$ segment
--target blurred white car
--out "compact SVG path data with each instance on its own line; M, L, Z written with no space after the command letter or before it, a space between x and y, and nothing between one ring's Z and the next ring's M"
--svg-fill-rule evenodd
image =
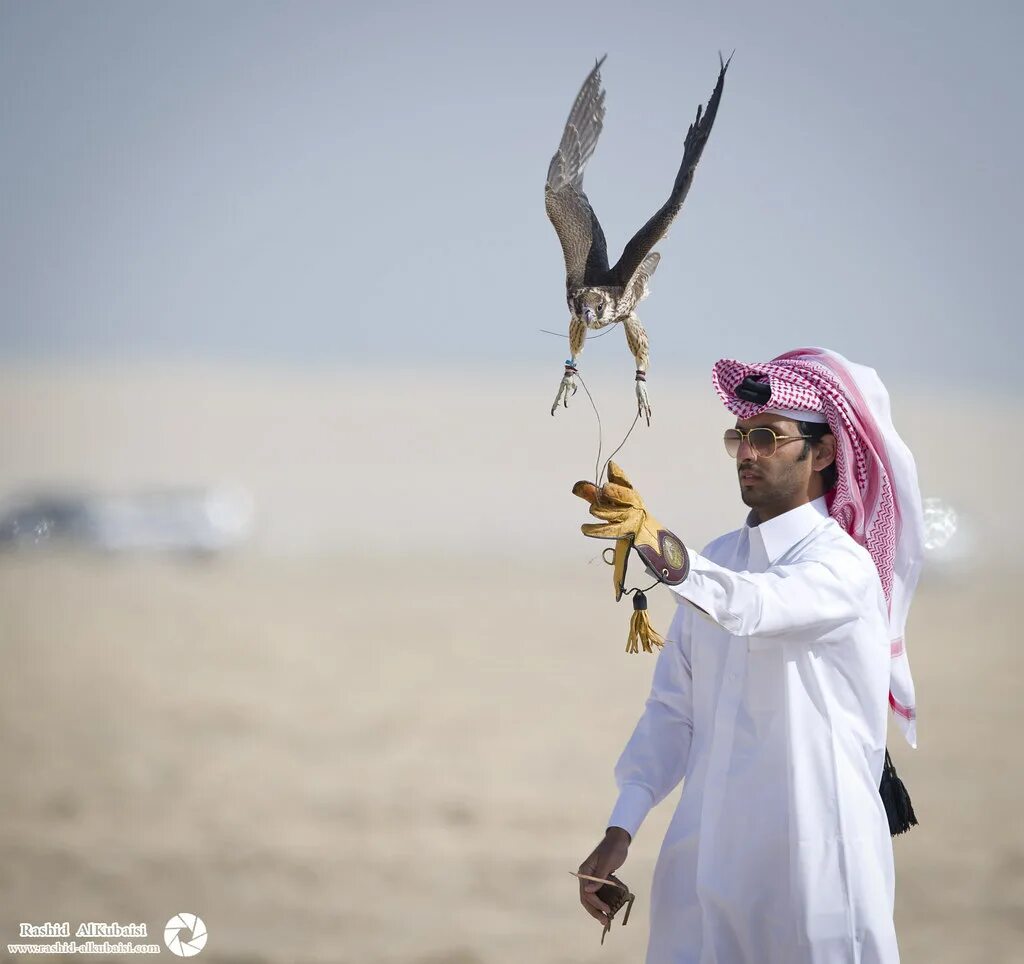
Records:
M13 498L0 508L0 548L23 548L60 543L69 543L111 552L130 551L176 552L206 555L217 553L243 543L251 534L254 515L253 499L243 489L219 488L163 488L127 493L35 493Z

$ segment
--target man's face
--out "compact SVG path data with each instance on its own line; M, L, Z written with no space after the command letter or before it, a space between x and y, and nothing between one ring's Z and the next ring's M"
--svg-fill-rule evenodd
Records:
M755 509L789 503L806 493L813 471L813 459L809 456L800 460L805 440L778 440L775 454L769 457L761 456L752 449L746 438L741 443L736 458L741 497L746 505ZM800 436L800 430L796 421L766 412L747 419L737 419L735 427L743 432L759 426L773 429L778 436Z

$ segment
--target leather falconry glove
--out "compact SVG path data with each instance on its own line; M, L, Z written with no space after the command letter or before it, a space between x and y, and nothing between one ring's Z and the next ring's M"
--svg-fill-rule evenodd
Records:
M616 602L625 591L624 582L630 548L635 548L649 570L659 581L669 585L677 585L685 579L689 568L688 554L681 540L659 522L649 511L621 467L609 459L607 471L609 481L598 489L593 483L581 480L573 486L572 493L590 503L590 513L603 522L582 524L581 531L589 537L615 540L612 566ZM638 652L637 641L641 642L645 651L652 652L652 643L660 647L664 640L651 628L647 614L647 601L643 592L638 589L634 591L634 610L626 652Z

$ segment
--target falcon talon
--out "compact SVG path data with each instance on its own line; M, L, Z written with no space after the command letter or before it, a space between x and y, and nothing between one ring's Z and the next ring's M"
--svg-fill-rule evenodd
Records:
M576 368L568 361L564 370L564 374L560 383L552 409L551 414L554 415L560 402L561 402L564 408L568 408L568 398L575 394L578 389L574 376L577 372Z
M652 412L646 388L645 379L638 374L636 381L636 393L638 404L638 415L644 416L649 426Z

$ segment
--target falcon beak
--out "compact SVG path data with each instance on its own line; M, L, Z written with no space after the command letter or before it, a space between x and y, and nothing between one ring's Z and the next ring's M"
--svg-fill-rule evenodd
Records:
M584 318L585 324L589 326L593 322L595 318L595 314L592 308L586 307L583 311Z

